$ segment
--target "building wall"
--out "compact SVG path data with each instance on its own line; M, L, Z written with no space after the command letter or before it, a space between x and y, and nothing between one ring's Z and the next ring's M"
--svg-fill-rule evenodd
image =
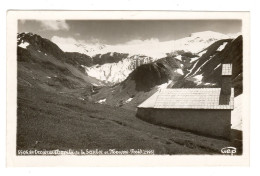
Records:
M229 139L231 130L231 110L207 110L199 109L201 110L183 109L165 109L143 108L138 108L137 113L137 117L146 121L150 122L154 124L167 126L195 132L201 134L219 137Z

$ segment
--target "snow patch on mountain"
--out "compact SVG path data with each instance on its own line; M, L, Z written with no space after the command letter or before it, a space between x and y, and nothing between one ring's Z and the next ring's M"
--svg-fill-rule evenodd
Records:
M181 71L183 70L179 68L175 70L175 72L181 75L184 75L183 71Z
M132 72L131 65L132 67L133 62L134 61L129 58L125 58L127 59L123 59L123 60L116 63L109 63L101 65L95 65L91 67L83 67L85 68L85 72L90 76L106 82L109 83L117 83L121 82L126 79L128 75Z
M183 56L179 55L175 57L177 59L181 61L182 61L182 57Z
M215 70L221 66L221 64L219 64L213 69Z
M97 103L101 104L105 104L106 100L106 98L104 99L102 99L96 102Z
M197 74L197 73L201 71L201 69L205 64L211 60L212 56L210 56L210 58L206 61L198 68L197 69L192 75L192 76ZM190 71L190 73L191 73L191 72Z
M191 61L190 62L192 63L198 60L200 57L195 57L191 58Z
M126 100L125 103L130 103L128 102L132 101L133 98L130 98Z
M20 45L17 45L20 47L26 49L27 47L27 46L31 45L27 42L22 42L24 43L20 43Z
M187 70L189 72L185 77L185 78L189 76L191 75L189 74L191 74L198 63L198 61L196 61L193 65L193 67L192 68Z
M198 85L202 83L203 76L202 75L202 74L198 75L197 75L192 78L196 79L195 83Z
M206 53L208 51L206 50L203 51L198 54L200 57Z
M172 80L168 80L168 82L162 84L157 86L158 90L166 89L168 85L172 83Z
M217 84L215 83L204 83L204 85L209 85L213 86Z
M220 46L219 47L216 51L222 51L224 49L228 42L225 42Z

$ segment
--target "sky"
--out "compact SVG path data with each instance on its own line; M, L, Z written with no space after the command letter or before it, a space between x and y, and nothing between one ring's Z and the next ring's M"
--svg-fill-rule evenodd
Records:
M98 43L113 45L122 44L136 43L158 41L167 41L174 40L189 36L192 33L206 31L212 31L227 34L241 32L242 22L239 20L112 20L114 21L108 20L54 20L51 21L47 20L19 20L18 25L18 32L31 32L51 40L59 40L65 42L72 42L87 43L91 44Z

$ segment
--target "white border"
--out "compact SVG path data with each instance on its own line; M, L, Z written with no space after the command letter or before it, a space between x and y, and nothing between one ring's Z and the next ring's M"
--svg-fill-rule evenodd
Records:
M249 62L249 13L243 12L184 12L162 11L9 11L7 15L7 99L7 155L7 165L10 166L228 166L249 166L249 97L250 93L249 86L249 80L250 76L249 71ZM166 155L144 156L47 156L16 156L16 114L17 80L16 76L17 72L16 52L17 44L17 19L92 19L99 20L109 19L113 20L120 19L130 19L134 20L147 19L203 19L242 19L243 47L243 55L244 63L243 68L244 72L243 115L243 123L243 156L225 156L195 155L174 155L170 156Z

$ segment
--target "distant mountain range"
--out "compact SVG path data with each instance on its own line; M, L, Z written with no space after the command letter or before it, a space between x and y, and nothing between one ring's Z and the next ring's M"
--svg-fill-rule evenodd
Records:
M144 63L152 62L178 51L197 53L201 51L207 47L211 44L221 39L226 39L231 38L240 34L225 35L220 33L209 31L205 31L203 32L193 33L186 37L181 39L163 42L155 41L149 43L147 42L139 44L133 44L109 45L97 43L98 44L89 44L64 42L62 43L57 37L53 37L52 40L54 42L63 50L67 52L77 52L83 54L90 55L93 59L93 67L84 67L87 74L91 76L106 82L110 84L115 84L120 82L126 79L129 74L134 70L132 69L141 64Z

